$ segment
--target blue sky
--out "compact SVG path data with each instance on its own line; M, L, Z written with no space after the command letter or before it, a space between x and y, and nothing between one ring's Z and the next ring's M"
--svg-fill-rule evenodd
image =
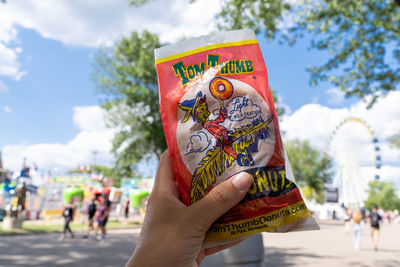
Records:
M39 166L45 169L74 167L80 164L92 164L94 151L98 151L97 158L98 163L112 164L113 158L110 152L113 131L105 127L103 114L98 105L100 98L91 79L93 72L93 58L100 46L111 44L122 35L126 35L133 30L141 31L147 29L158 34L163 42L174 42L183 36L207 34L215 28L215 16L220 8L217 0L203 0L191 5L185 0L172 0L169 13L155 1L139 9L128 7L128 0L80 1L12 1L0 7L0 122L2 126L0 133L0 147L6 167L13 168L20 166L23 157L28 157L28 162L37 162ZM327 58L326 54L313 50L308 52L310 37L299 40L293 47L267 41L261 34L258 39L268 69L270 86L279 94L281 104L288 109L281 123L288 139L309 139L316 147L323 149L329 134L337 124L347 116L360 116L377 130L377 135L383 140L400 129L400 110L398 103L400 96L397 92L381 100L373 109L368 111L358 99L343 99L343 95L330 84L324 83L314 87L309 86L309 75L306 71L306 66L322 64ZM395 166L400 157L399 152L390 148L386 141L383 156L389 164L386 171L388 179L400 175L400 169ZM358 156L369 153L360 148ZM360 138L368 139L360 128ZM343 136L355 130L350 127Z
M0 112L0 119L6 126L7 131L2 131L0 139L0 147L9 144L14 144L24 142L28 143L55 142L66 142L78 133L79 129L74 125L72 119L74 106L96 105L98 103L93 84L90 78L92 71L92 56L96 52L96 48L70 47L56 41L43 38L36 32L32 30L19 29L19 37L23 51L20 55L21 69L27 72L19 82L11 79L3 79L3 83L9 88L8 93L0 95L0 107L8 106L12 112Z
M74 106L98 105L100 97L91 78L94 71L93 64L97 48L90 48L66 45L58 41L44 38L33 30L18 28L18 35L23 52L19 56L21 69L27 73L18 81L9 78L1 79L8 88L8 93L1 95L0 106L10 108L11 112L1 111L0 119L7 127L7 131L3 131L0 136L0 148L6 144L27 143L51 143L58 142L63 143L72 139L79 131L72 119ZM270 86L276 90L283 104L294 110L308 103L315 102L334 107L347 105L346 103L332 104L325 90L333 87L329 83L318 86L309 87L309 75L306 71L307 66L320 63L322 53L318 51L307 51L309 39L300 40L295 46L279 45L275 42L269 42L260 34L258 37L268 70Z

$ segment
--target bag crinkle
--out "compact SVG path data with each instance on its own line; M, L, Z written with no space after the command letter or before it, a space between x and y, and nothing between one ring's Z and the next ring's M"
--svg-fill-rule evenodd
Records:
M156 65L158 76L161 114L167 143L181 199L187 206L203 198L213 187L240 172L244 171L250 174L253 181L250 189L243 200L215 222L207 233L204 246L209 247L241 239L263 231L278 232L318 229L318 225L312 217L303 200L294 178L282 143L277 115L268 83L266 67L255 34L251 29L217 33L197 38L189 39L174 45L165 46L155 50Z

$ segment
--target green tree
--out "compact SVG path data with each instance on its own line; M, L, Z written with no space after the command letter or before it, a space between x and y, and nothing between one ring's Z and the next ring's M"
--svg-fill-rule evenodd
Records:
M312 36L310 48L327 52L329 59L322 65L309 67L310 77L310 84L315 85L322 81L328 81L343 91L347 97L354 96L362 98L371 95L370 106L374 103L379 96L388 92L399 88L400 78L400 0L355 0L351 1L335 0L310 0L288 1L264 0L224 0L218 17L221 21L220 28L227 29L254 28L257 32L263 32L268 39L288 40L291 45L299 38L307 34ZM131 4L139 6L149 1L143 0L131 0ZM284 26L291 17L294 25Z
M234 29L248 27L253 28L260 32L264 32L267 38L273 39L279 36L293 44L295 40L307 33L311 34L313 38L310 48L325 51L331 56L323 65L310 67L307 69L311 74L310 84L315 85L322 81L329 81L344 92L346 96L357 96L361 98L372 94L371 106L380 95L398 89L400 81L400 36L399 32L400 24L400 5L393 0L356 0L352 1L332 0L324 0L316 1L306 0L293 2L268 0L226 0L223 4L220 15L223 19L222 28ZM278 26L290 17L294 17L294 25L284 28Z
M369 181L368 197L365 203L365 207L370 210L372 206L375 205L386 210L391 210L400 209L400 200L395 191L393 183L389 183L380 181Z
M154 64L154 49L160 47L158 36L145 31L141 35L133 31L129 37L124 37L111 47L100 50L96 57L95 64L96 71L94 75L94 80L98 89L105 97L103 105L108 115L108 126L118 130L113 140L113 146L112 150L115 154L117 159L116 164L121 170L129 173L138 161L149 158L153 155L160 157L163 151L167 148L159 111L157 76Z
M317 200L321 204L324 200L323 188L324 184L330 181L332 176L330 169L332 165L332 160L325 154L312 147L308 141L293 140L285 143L285 148L290 161L291 165L296 181L300 187L305 188L304 192L306 196Z

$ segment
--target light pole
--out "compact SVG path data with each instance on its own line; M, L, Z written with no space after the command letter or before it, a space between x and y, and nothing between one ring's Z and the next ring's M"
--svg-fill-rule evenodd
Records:
M91 170L93 174L96 162L96 157L98 152L99 151L95 150L93 152L92 150L93 157L93 161L92 170Z

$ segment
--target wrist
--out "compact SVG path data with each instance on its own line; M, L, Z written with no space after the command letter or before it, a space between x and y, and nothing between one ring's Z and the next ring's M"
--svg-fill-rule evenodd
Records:
M192 267L193 259L188 255L191 253L185 253L185 250L180 246L176 244L169 243L163 242L159 240L161 242L143 242L143 243L139 240L135 249L126 267L144 267L142 266L151 267Z
M166 263L165 262L165 260L160 260L160 255L164 255L161 252L157 251L157 246L147 245L141 245L139 241L138 244L129 260L129 261L126 266L127 267L140 267L144 266L149 267L160 267L159 263L162 262Z

